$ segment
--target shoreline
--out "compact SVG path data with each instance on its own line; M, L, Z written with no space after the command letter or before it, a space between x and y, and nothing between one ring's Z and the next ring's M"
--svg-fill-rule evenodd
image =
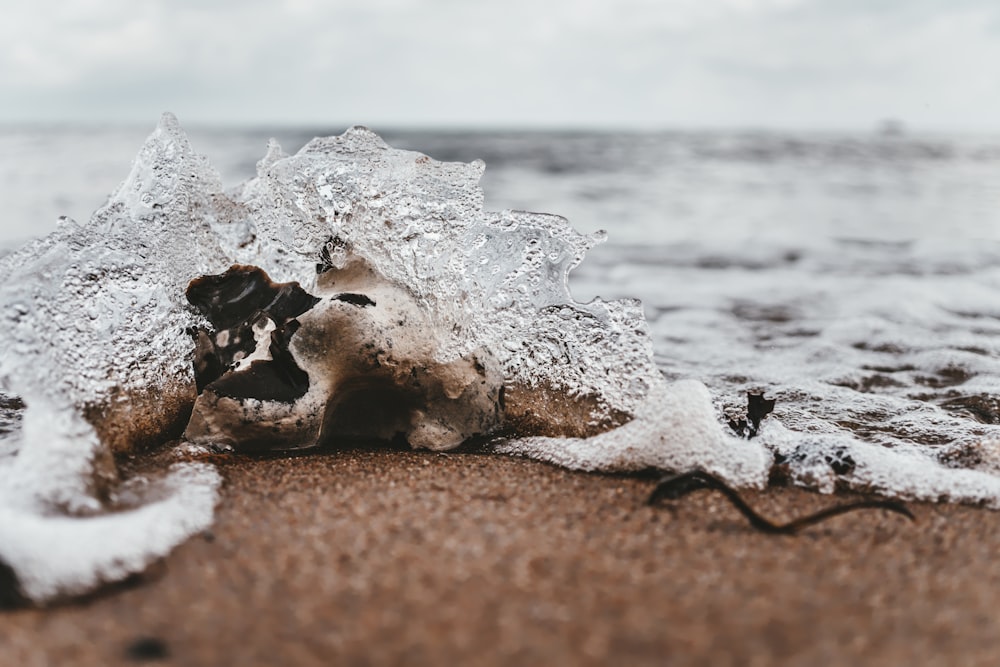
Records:
M1000 544L1000 513L963 506L910 503L917 523L880 511L848 514L790 537L759 534L719 495L703 492L653 508L643 504L653 484L649 478L574 472L529 460L482 454L359 449L289 457L215 459L224 480L214 528L183 544L143 576L74 603L0 613L0 652L10 664L116 664L165 658L169 664L605 664L613 660L639 664L889 664L953 662L996 665L1000 660L1000 622L994 619L1000 596L1000 569L992 565ZM792 518L842 501L791 487L745 493L750 505L774 519Z

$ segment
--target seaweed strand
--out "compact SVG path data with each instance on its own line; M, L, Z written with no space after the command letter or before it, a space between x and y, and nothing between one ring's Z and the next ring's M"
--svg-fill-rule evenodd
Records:
M677 475L669 475L658 481L646 504L653 505L663 498L678 499L698 489L710 489L722 493L744 516L755 529L770 534L793 535L802 529L842 514L864 509L881 509L897 513L915 522L915 517L905 505L894 500L876 499L856 501L833 506L785 523L777 523L764 517L757 512L742 498L738 492L721 479L709 473L697 470Z

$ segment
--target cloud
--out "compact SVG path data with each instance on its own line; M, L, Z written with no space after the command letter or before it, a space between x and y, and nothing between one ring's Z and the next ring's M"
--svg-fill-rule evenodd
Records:
M186 122L247 123L493 124L572 125L868 125L885 115L898 115L923 125L993 126L1000 121L1000 39L1000 7L990 0L957 0L946 6L930 0L623 0L514 0L472 3L459 0L270 1L63 0L43 11L25 2L8 9L0 31L0 96L13 101L0 110L0 119L148 121L164 109L176 110Z

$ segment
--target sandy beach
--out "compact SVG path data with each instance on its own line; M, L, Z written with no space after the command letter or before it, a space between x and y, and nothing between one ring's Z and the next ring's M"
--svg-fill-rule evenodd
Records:
M141 578L85 600L46 610L19 610L0 614L0 656L7 665L100 665L158 661L178 665L592 664L751 665L798 664L997 664L1000 659L1000 569L993 563L1000 544L1000 514L968 507L915 504L916 524L882 511L842 516L793 538L756 534L720 496L703 492L654 509L643 504L652 480L571 472L536 462L481 454L442 454L361 449L290 458L223 458L220 467L226 481L213 530L186 543ZM781 518L814 510L840 499L785 488L747 494L762 512Z

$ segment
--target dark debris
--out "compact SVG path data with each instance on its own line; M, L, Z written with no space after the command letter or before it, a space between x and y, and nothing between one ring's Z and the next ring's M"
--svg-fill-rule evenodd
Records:
M737 415L727 419L729 427L739 436L749 439L756 437L763 419L774 410L776 399L765 399L763 391L749 390L747 394L747 408L744 416Z
M138 638L131 643L126 649L126 657L133 661L140 662L164 660L170 657L170 653L169 648L163 639L155 637L148 636Z
M897 501L881 499L868 499L836 505L785 523L777 523L764 517L751 508L738 492L721 479L709 473L701 471L693 471L676 475L668 475L659 481L647 501L648 505L654 505L662 499L678 499L696 490L705 489L717 491L726 497L730 502L749 522L756 529L765 533L781 535L794 535L802 529L839 515L864 509L882 509L902 515L913 521L915 517L905 505Z

